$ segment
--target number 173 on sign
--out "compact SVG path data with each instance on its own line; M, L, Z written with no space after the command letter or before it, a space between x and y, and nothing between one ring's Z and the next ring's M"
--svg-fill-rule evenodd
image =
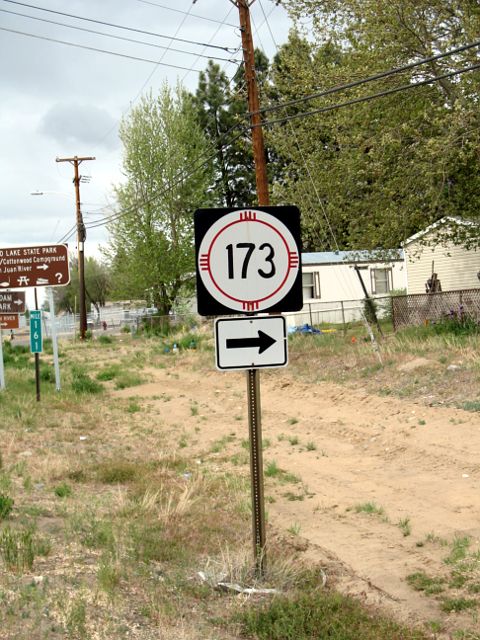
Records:
M199 313L203 315L224 315L232 312L249 313L253 312L298 310L303 306L302 295L300 261L300 235L299 212L295 207L266 207L259 209L235 210L198 210L195 215L197 258L197 292Z

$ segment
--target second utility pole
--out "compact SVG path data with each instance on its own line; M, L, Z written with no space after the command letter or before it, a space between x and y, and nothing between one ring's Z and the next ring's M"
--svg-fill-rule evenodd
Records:
M78 258L79 292L80 337L82 341L85 340L87 327L86 296L84 264L84 244L86 237L86 231L81 212L80 191L79 183L80 185L79 165L84 161L95 160L95 157L79 157L75 156L72 158L56 158L56 162L68 162L74 165L74 179L76 203L77 244Z

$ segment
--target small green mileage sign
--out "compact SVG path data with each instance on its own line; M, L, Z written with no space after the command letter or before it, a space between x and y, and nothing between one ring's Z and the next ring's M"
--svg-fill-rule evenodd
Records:
M43 350L42 329L42 325L41 310L34 310L30 312L30 347L31 353L41 353Z

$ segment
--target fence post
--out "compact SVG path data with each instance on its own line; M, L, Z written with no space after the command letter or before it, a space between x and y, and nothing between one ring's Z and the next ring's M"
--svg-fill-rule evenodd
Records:
M312 314L311 303L308 303L309 309L310 325L312 328L313 326L313 321Z
M343 333L343 334L345 337L347 332L346 328L345 315L344 305L343 301L340 301L342 317Z

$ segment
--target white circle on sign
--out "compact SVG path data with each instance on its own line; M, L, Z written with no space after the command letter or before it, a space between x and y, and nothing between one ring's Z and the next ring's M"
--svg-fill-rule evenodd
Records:
M299 264L299 252L293 236L287 227L276 217L268 213L254 209L234 211L219 218L207 231L200 244L198 255L198 270L203 283L210 295L221 304L234 311L249 312L258 312L270 308L284 298L293 286L298 274Z

